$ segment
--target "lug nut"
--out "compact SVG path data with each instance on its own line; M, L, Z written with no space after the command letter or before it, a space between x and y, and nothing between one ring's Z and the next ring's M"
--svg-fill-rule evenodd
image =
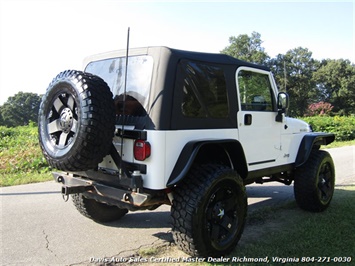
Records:
M129 201L130 199L130 195L127 193L126 192L123 196L123 200L125 201Z

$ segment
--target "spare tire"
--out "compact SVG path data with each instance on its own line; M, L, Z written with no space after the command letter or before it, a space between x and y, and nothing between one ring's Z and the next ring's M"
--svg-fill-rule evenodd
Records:
M109 152L112 142L115 126L115 112L112 94L108 86L104 80L97 76L84 72L72 70L67 70L57 75L49 85L40 105L38 121L39 139L40 145L45 158L51 166L57 169L65 171L83 171L95 168Z

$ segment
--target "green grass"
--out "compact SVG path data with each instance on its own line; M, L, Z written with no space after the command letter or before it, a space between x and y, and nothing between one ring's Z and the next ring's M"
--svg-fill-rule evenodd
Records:
M355 140L350 140L348 141L336 141L328 145L324 146L322 146L322 149L335 148L339 147L350 146L355 145Z
M0 187L11 186L25 184L35 183L53 180L53 175L49 172L41 173L25 172L21 172L19 173L12 173L6 174L0 173Z
M37 128L34 124L29 126L25 126L12 128L0 127L0 186L8 186L52 180L50 172L51 170L43 156L39 146Z
M314 257L318 260L318 257L352 257L353 263L355 260L355 213L354 209L355 203L355 186L337 187L332 201L330 206L326 211L319 213L312 213L304 211L298 208L295 203L288 204L281 208L277 209L261 210L263 214L260 227L270 224L278 225L271 230L266 230L260 235L258 239L238 247L230 256L233 257L262 258L268 256L270 261L269 265L278 265L282 263L272 263L272 257L290 258ZM253 225L253 220L261 214L257 213L248 218L249 227ZM283 265L295 265L290 262ZM261 265L249 263L246 265Z

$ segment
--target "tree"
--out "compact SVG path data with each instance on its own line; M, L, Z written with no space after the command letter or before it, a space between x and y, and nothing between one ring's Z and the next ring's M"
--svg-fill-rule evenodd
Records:
M254 63L261 64L266 64L270 58L265 51L265 49L261 46L262 42L260 33L254 32L249 36L246 34L239 35L238 37L230 36L229 41L230 45L224 48L221 53L229 55L242 60Z
M0 126L3 125L5 125L5 123L3 119L2 112L3 106L0 106Z
M3 124L3 125L12 127L15 126L27 125L31 121L37 121L37 119L41 97L34 93L28 93L20 92L15 95L8 98L8 99L1 108L1 113L2 119L0 120Z
M262 46L261 34L254 32L250 36L243 34L236 37L233 36L229 38L230 45L224 48L221 52L239 59L259 64L263 64L272 69L275 79L281 90L285 90L290 96L290 105L289 114L292 116L302 116L306 114L309 105L321 102L328 102L335 108L331 111L347 115L355 112L355 65L348 60L341 59L335 60L328 59L320 62L312 58L312 52L305 48L300 47L290 50L285 54L280 54L271 60Z
M318 70L313 73L313 79L317 84L317 88L321 96L321 100L329 102L334 105L334 112L339 112L337 113L344 114L355 113L355 65L348 60L341 59L335 60L328 59L322 61L320 66Z
M280 54L274 59L270 60L270 65L273 70L277 84L279 84L281 88L286 88L287 93L290 95L290 116L303 116L307 110L309 104L320 101L315 81L312 78L313 72L317 70L320 63L312 58L312 52L305 48L299 47L288 51L285 55Z

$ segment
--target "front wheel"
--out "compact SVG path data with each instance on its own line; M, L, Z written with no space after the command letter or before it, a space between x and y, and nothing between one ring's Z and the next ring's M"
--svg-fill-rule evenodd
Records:
M320 150L313 150L310 156L306 163L296 170L294 184L294 193L297 204L304 210L316 212L320 212L326 209L329 205L333 196L335 184L335 172L333 160L328 152Z
M174 192L174 199L171 211L173 226L172 231L175 242L184 252L192 256L217 256L224 255L232 251L235 247L240 238L243 231L247 212L247 198L244 185L240 176L234 171L226 166L218 165L204 165L202 166L195 166Z

